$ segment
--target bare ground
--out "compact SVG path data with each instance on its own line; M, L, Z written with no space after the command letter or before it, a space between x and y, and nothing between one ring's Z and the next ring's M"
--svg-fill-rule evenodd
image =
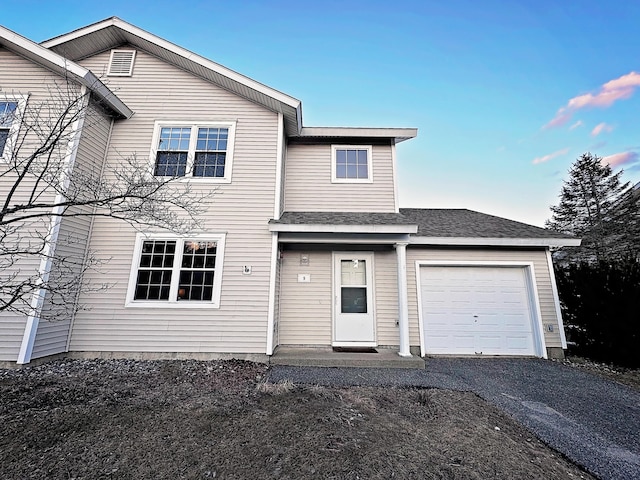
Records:
M572 368L577 368L592 374L600 376L628 386L636 390L640 391L640 369L635 369L616 366L597 362L582 357L570 356L560 362Z
M66 360L18 370L0 370L0 479L54 478L59 479L222 478L226 479L299 478L367 479L372 478L481 479L588 479L593 478L531 435L527 430L472 393L424 389L299 387L289 384L265 384L266 366L245 362L226 362L102 360Z

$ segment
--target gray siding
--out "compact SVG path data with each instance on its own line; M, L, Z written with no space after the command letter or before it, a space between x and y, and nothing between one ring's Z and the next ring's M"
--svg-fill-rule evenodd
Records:
M51 104L52 94L57 95L56 84L61 86L61 91L67 89L64 79L1 47L0 48L0 87L3 95L22 94L29 94L27 108L36 106L45 102ZM26 322L26 314L0 313L0 361L16 361L24 333ZM37 275L39 271L40 259L36 254L22 259L13 267L13 272L18 272L19 277L26 278L31 275ZM24 238L43 236L48 232L50 222L48 217L40 221L32 222L30 226L22 226L20 233ZM12 200L15 204L28 202L29 196L35 184L33 180L27 178ZM0 179L0 197L4 200L14 181L10 176L5 176ZM39 142L33 136L29 136L21 152L23 158L28 154L29 150L38 146ZM40 192L39 200L46 202L54 199L54 192ZM44 108L41 112L43 116L50 111L55 113L55 109ZM0 171L4 171L5 167L0 161ZM77 86L70 89L72 94ZM3 273L10 273L6 269ZM30 301L31 295L26 299Z
M287 162L285 186L285 211L330 211L353 212L395 212L393 169L391 146L372 146L373 183L331 183L331 164L332 160L331 145L310 145L290 144L287 149Z
M160 309L126 308L125 301L134 248L135 232L129 225L107 218L96 218L89 248L108 260L100 274L94 273L87 276L91 282L110 282L113 287L81 298L81 303L91 304L91 310L78 312L73 326L70 349L77 351L264 353L266 346L271 238L267 223L274 211L278 120L276 114L170 65L142 51L137 52L133 77L108 77L109 84L135 113L131 120L115 122L109 149L108 168L113 169L119 158L135 155L141 165L148 165L155 120L237 121L231 184L216 185L204 183L193 184L195 191L216 189L212 202L203 218L205 232L226 233L220 308L187 309L173 308ZM104 71L108 62L109 51L80 62L97 73ZM252 266L252 275L242 275L244 265Z
M99 177L107 145L111 120L100 107L92 103L88 108L76 156L73 173ZM80 277L91 226L91 216L82 216L91 213L92 209L87 207L72 207L68 213L81 215L64 217L61 222L54 258L64 260L64 276L72 275L76 278ZM72 317L72 309L68 308L61 309L56 307L50 295L45 298L41 320L39 324L33 349L32 358L37 358L65 351ZM66 306L76 300L77 289L71 289L66 297ZM53 271L50 280L54 281L57 272Z
M464 249L456 250L409 248L407 252L407 272L409 311L410 341L412 346L420 345L418 317L418 296L416 280L416 261L434 260L443 261L503 261L532 262L534 266L536 284L538 293L543 324L551 324L558 325L558 319L553 298L550 274L544 250L528 251L520 251L468 250ZM559 328L555 328L553 332L545 332L546 347L561 347Z

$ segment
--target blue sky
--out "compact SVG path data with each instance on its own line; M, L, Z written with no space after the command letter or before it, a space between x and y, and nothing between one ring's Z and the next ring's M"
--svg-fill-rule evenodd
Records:
M293 1L175 2L114 1L104 2L4 0L0 24L38 42L114 15L301 100L305 126L347 126L418 127L419 137L398 145L398 167L401 207L468 208L538 225L550 216L548 206L554 204L571 163L587 150L610 161L615 171L625 168L624 181L640 182L640 146L638 114L640 106L639 46L640 2L588 0L576 2L538 0L534 1L337 1L307 2Z

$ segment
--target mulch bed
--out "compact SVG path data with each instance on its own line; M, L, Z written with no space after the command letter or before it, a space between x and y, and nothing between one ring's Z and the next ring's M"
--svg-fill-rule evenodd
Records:
M289 383L275 384L264 383L268 367L248 362L146 361L120 360L65 360L17 370L0 370L0 479L54 478L75 479L208 478L241 479L292 478L365 479L373 478L482 479L559 479L592 477L532 436L528 431L472 393L428 389L299 387Z

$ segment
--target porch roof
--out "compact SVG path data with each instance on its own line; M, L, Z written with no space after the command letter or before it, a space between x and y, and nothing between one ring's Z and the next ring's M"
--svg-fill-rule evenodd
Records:
M403 234L415 234L418 228L415 223L400 213L347 212L284 212L279 219L273 219L269 221L271 231L278 232L330 233L380 233Z

